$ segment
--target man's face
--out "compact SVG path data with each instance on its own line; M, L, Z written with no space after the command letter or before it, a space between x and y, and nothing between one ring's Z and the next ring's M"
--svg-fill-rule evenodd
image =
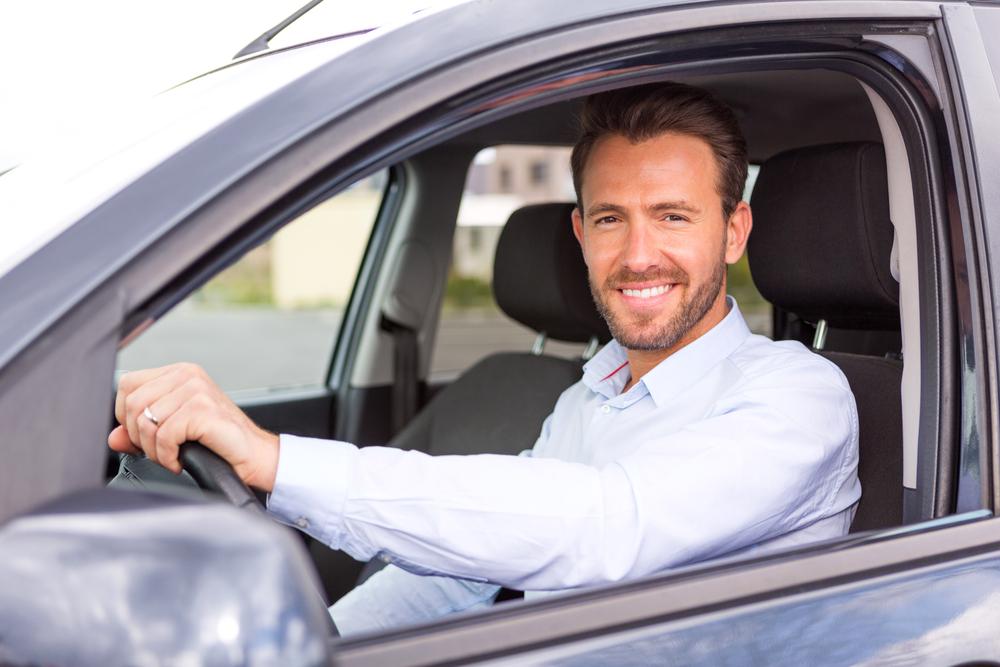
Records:
M717 190L718 166L709 144L690 135L668 134L634 145L621 136L610 136L596 143L584 172L581 194L583 210L574 212L574 227L588 265L592 293L617 342L631 350L660 350L686 344L703 334L725 316L725 266L741 257L750 226L749 208L743 203L729 220L724 220L721 198Z

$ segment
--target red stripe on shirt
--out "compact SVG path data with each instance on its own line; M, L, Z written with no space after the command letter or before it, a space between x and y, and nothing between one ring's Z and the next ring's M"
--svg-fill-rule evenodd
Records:
M628 361L624 363L618 368L601 380L601 382L603 382L607 380L628 365Z

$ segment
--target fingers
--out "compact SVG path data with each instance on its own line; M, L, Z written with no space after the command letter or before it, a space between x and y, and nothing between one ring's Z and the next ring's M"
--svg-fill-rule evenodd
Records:
M116 404L116 415L123 427L129 443L144 452L151 459L176 472L180 470L176 463L176 448L183 440L173 444L158 437L159 429L183 403L199 392L208 393L221 393L200 367L192 364L176 364L171 366L128 374L121 378ZM123 451L128 445L117 440L126 436L115 436L118 451ZM148 418L147 411L155 420Z
M176 369L180 364L127 373L120 378L115 403L115 415L120 424L126 424L126 399L137 389L151 380L162 376Z
M132 441L141 448L150 459L175 472L179 472L180 468L176 462L177 450L179 445L192 437L187 434L186 429L181 429L177 435L180 440L173 441L170 436L177 432L176 421L173 417L180 407L205 388L205 384L196 377L189 377L185 374L167 374L148 383L134 393L127 401L127 423L134 428L138 438ZM171 423L175 425L171 428L164 428Z
M182 466L178 460L179 446L188 440L201 442L207 446L213 445L213 435L205 424L213 424L216 431L226 426L226 420L217 397L210 396L212 387L199 378L191 378L181 386L152 405L151 409L160 421L159 425L152 424L148 419L140 419L141 445L147 456L166 468L179 474Z
M109 447L113 450L121 453L130 454L139 454L143 452L138 448L129 440L127 432L123 426L117 426L111 433L108 439Z
M185 398L155 430L147 455L171 471L179 473L182 467L178 459L180 445L190 440L198 441L215 450L220 447L212 447L212 435L206 432L205 424L214 422L215 430L226 427L224 417L220 416L218 405L204 394L191 387L192 383L188 383L184 389ZM171 400L183 392L178 391L171 395ZM232 457L223 455L227 459Z
M273 487L280 443L278 437L261 429L252 422L207 375L200 367L192 364L179 364L172 366L127 374L120 379L115 413L122 425L109 435L109 444L114 450L133 453L141 450L153 461L176 473L182 470L177 458L179 445L189 440L201 442L228 461L245 482L269 491Z
M142 445L141 435L150 420L144 414L147 408L161 423L168 415L162 405L160 414L154 411L153 404L193 379L206 376L200 367L192 364L176 364L171 366L128 374L121 379L116 404L116 416L121 424L125 427L133 444Z

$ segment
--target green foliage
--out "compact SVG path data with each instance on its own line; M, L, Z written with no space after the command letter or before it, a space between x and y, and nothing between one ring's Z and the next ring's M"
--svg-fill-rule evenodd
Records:
M739 304L741 310L747 311L763 309L768 307L768 303L760 294L754 285L746 255L746 253L740 260L728 267L727 288L727 293L734 297Z
M445 289L444 309L451 310L488 309L497 310L491 287L486 281L476 277L461 277L451 273Z
M207 305L272 305L273 301L270 255L268 246L263 246L250 252L237 263L220 273L208 283L191 296L196 303Z

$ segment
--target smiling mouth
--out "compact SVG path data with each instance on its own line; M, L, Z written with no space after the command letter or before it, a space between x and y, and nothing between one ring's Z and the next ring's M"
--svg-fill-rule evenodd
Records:
M625 288L621 288L620 290L624 296L643 299L650 298L663 294L671 290L674 284L669 285L661 285L656 287L639 289Z

